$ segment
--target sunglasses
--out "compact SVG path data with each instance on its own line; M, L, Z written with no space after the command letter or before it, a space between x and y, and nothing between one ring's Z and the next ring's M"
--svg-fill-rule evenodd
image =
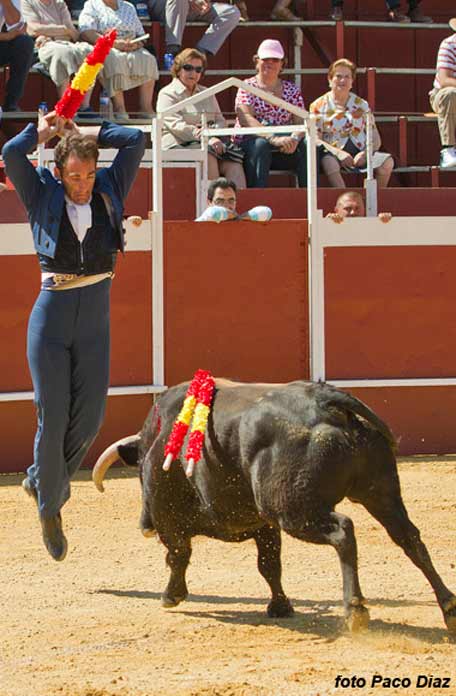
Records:
M194 66L190 64L183 64L182 69L188 72L192 72L193 71L199 74L203 72L204 69L203 66Z

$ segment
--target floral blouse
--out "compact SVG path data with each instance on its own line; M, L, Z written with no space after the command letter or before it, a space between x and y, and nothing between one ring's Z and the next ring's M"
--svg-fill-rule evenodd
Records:
M350 139L359 150L366 150L366 114L370 110L367 101L350 92L349 97L344 109L334 103L332 92L329 91L310 104L310 113L316 116L316 124L319 137L324 141L342 150Z
M118 0L118 9L114 10L106 5L102 0L87 0L84 5L78 20L79 30L81 32L89 30L94 30L102 34L109 30L116 28L119 39L133 38L144 34L144 30L138 16L135 8L131 3L124 0Z
M264 125L287 125L293 123L293 114L283 108L270 104L262 99L240 88L237 93L235 103L235 109L241 105L247 105L251 108L256 119ZM303 97L299 88L293 83L282 79L282 98L289 103L299 107L305 109ZM253 87L260 88L257 81L257 77L255 76L244 81ZM235 127L240 127L239 119L236 118Z

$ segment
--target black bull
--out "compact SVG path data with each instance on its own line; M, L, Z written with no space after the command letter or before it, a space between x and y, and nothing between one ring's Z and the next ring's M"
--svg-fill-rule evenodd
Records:
M384 527L392 539L424 574L433 589L449 630L456 633L456 598L445 585L436 571L418 530L410 521L402 499L395 456L395 443L389 428L364 404L352 396L327 385L299 381L283 385L234 383L218 378L201 457L190 480L184 473L185 460L174 461L168 473L163 470L164 448L184 399L188 384L180 384L161 395L150 412L140 433L115 443L99 459L94 469L94 481L101 490L103 477L108 467L119 458L129 465L139 463L143 497L141 528L146 537L156 533L167 549L166 560L171 572L162 600L163 606L172 607L185 599L188 594L185 577L191 554L191 537L204 535L226 541L255 540L258 551L258 569L270 587L272 595L267 611L270 617L289 617L294 611L281 585L281 530L301 540L333 546L339 557L343 579L343 596L346 622L354 630L367 626L368 617L359 583L356 540L351 519L333 509L344 498L362 504Z

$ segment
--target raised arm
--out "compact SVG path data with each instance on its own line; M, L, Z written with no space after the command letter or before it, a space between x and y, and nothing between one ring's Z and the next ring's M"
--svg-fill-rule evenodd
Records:
M114 187L121 200L125 200L137 174L138 169L145 150L145 138L144 134L140 129L121 126L105 121L99 130L98 135L98 144L102 147L106 147L118 149L118 152L112 164L105 170L111 180ZM84 134L93 135L90 131L93 127L88 127L90 130L80 129Z

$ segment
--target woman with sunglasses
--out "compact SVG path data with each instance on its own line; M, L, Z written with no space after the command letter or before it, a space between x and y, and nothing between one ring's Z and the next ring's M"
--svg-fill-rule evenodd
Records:
M248 187L262 188L267 187L270 169L295 171L300 187L307 187L307 167L305 133L296 133L245 136L237 139L245 153L244 164ZM294 83L281 79L280 74L284 64L284 49L279 41L267 38L260 45L254 58L257 74L244 82L289 103L304 109L304 101L300 90ZM240 88L237 93L235 105L237 117L236 126L253 127L263 125L284 126L302 123L300 119L281 107L275 106L260 97Z
M206 114L207 122L217 127L225 127L226 123L215 96L211 96L206 99L186 107L181 111L165 117L164 122L162 144L163 149L184 148L201 148L202 114ZM207 89L199 83L206 67L206 56L195 49L187 48L175 56L171 71L174 80L159 91L156 110L159 112ZM210 180L223 176L234 181L238 188L245 188L245 177L242 165L243 152L235 145L215 137L209 138L208 176Z

